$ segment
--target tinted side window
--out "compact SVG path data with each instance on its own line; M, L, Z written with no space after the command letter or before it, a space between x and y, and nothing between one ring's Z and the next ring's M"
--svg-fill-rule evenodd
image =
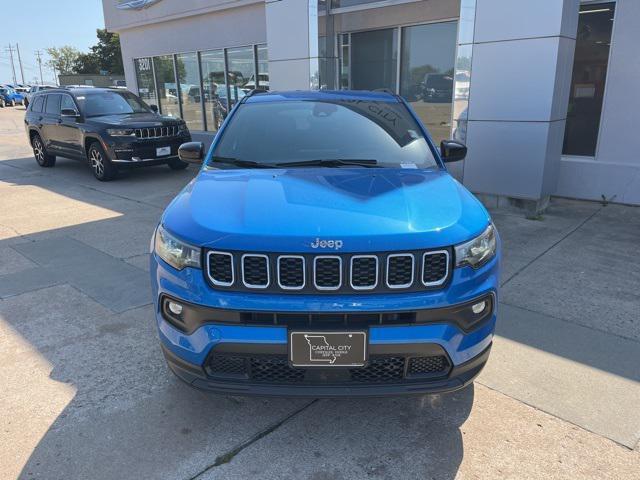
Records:
M36 97L32 105L31 110L34 112L41 113L43 110L44 98L45 97L41 95Z
M62 95L61 105L60 109L61 111L65 109L77 110L76 106L71 96L69 95Z
M60 106L61 94L48 94L47 97L45 111L47 114L58 115L60 114Z

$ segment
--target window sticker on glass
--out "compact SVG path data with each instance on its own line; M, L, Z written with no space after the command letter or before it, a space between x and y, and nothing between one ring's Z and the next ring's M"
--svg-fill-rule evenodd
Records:
M401 168L408 169L416 169L418 168L416 164L412 163L402 163L400 164Z

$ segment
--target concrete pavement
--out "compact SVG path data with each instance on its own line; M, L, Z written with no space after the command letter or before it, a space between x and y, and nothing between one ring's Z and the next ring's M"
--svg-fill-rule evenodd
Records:
M504 242L505 256L499 326L490 362L474 386L452 395L360 400L318 400L261 399L215 396L191 390L173 378L164 365L154 330L146 271L150 235L165 205L196 171L192 167L180 173L161 166L129 172L113 183L96 182L85 164L60 158L53 170L38 167L25 141L21 108L0 110L0 470L2 478L84 479L141 478L167 479L254 478L445 478L581 478L640 479L640 273L637 248L640 237L640 208L556 199L541 220L526 220L520 212L504 209L492 212Z

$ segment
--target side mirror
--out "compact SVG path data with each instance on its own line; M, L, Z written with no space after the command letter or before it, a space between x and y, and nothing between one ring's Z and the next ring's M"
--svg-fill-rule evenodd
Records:
M158 113L158 106L154 104L150 105L149 106L149 107L154 113Z
M462 160L466 157L467 151L467 147L460 142L453 140L445 140L441 142L440 147L442 160L446 163L451 162Z
M74 109L62 109L61 112L61 117L71 117L75 118L79 116L79 113Z
M204 144L201 142L188 142L183 144L179 147L178 152L179 159L185 162L191 163L198 164L202 163L204 158Z

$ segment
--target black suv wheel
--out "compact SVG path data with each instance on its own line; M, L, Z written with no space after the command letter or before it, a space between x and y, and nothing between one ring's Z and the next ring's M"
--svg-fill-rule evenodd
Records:
M41 138L37 133L32 140L32 146L35 158L38 164L42 167L51 167L55 166L56 159L55 155L48 154Z
M114 179L117 173L117 170L107 155L102 147L97 141L91 144L88 153L89 160L94 176L101 181L108 181Z

